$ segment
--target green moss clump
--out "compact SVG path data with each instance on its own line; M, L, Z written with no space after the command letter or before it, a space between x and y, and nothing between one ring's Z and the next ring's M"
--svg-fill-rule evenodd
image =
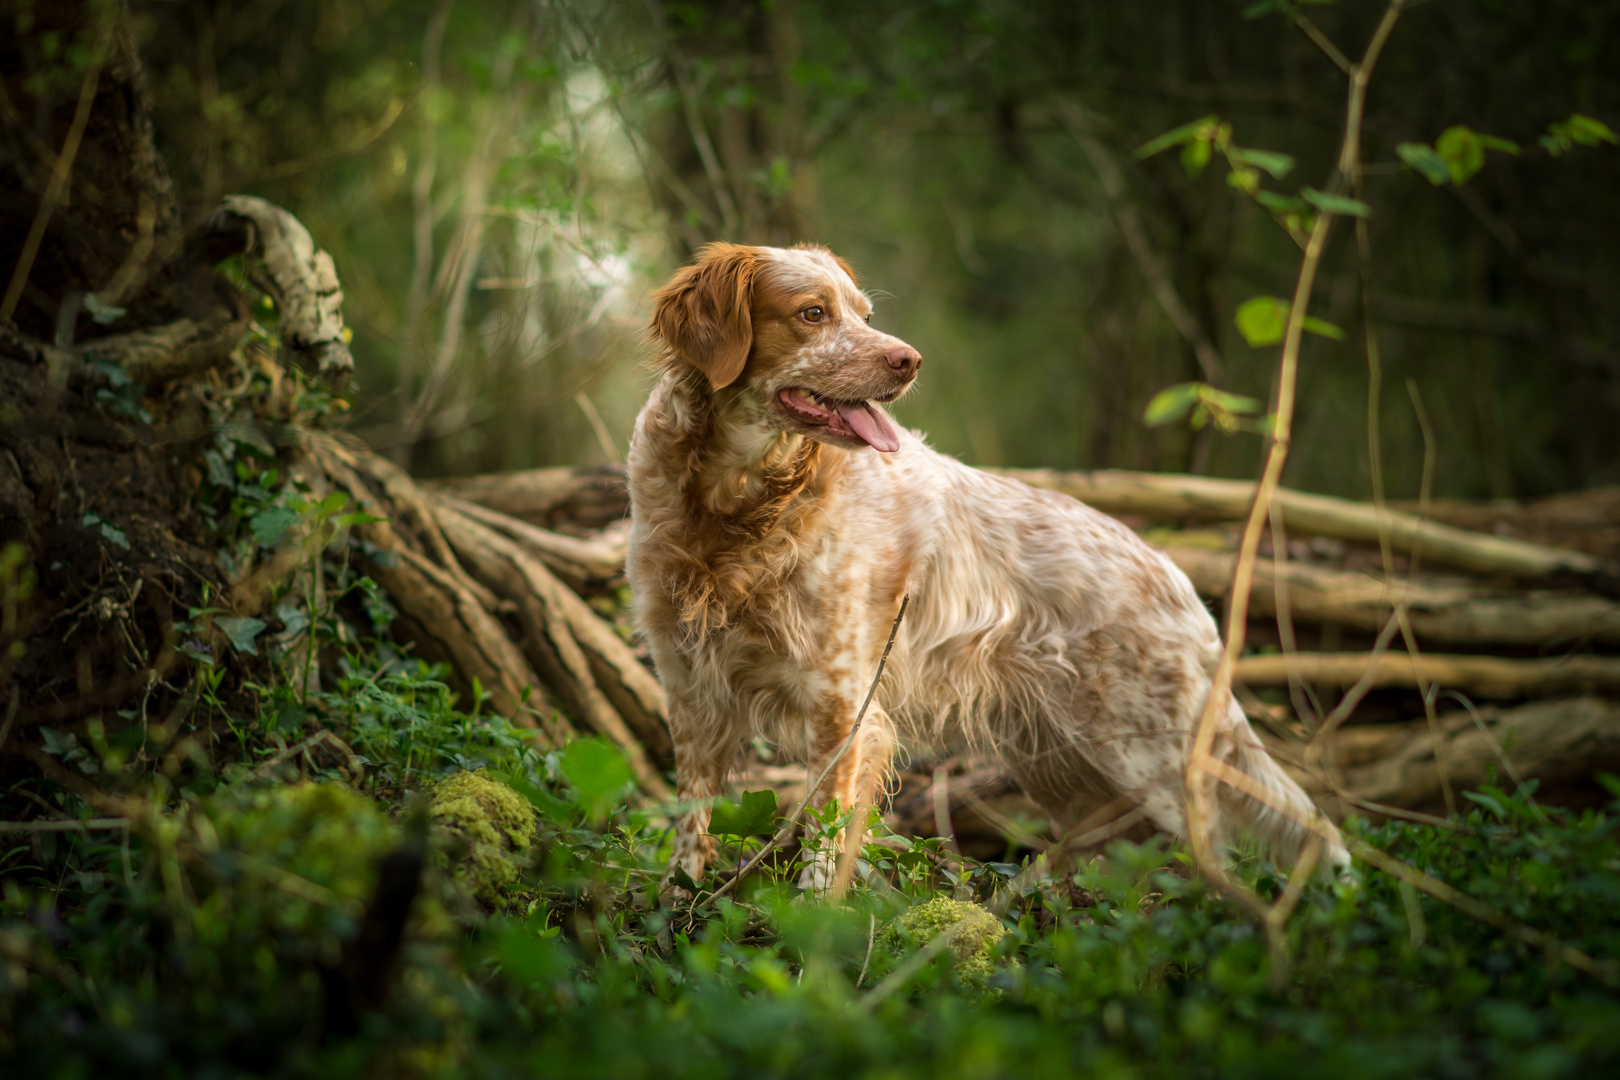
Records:
M449 869L458 884L488 908L500 908L511 900L522 871L522 856L530 847L537 823L534 807L516 791L479 770L458 772L435 785L429 810L435 829L447 843L436 845L435 862L443 869Z
M996 968L995 947L1008 932L995 915L980 905L944 897L938 897L910 909L891 921L878 937L874 951L880 959L875 970L879 973L892 969L904 953L923 947L941 933L961 922L967 922L949 946L955 974L964 986L982 991Z
M377 860L400 843L398 829L375 802L335 782L305 784L224 792L192 810L189 825L220 866L230 866L230 889L215 889L199 910L199 927L208 924L224 935L227 925L252 926L260 914L276 930L308 931L332 924L341 908L355 909L369 900L375 884Z

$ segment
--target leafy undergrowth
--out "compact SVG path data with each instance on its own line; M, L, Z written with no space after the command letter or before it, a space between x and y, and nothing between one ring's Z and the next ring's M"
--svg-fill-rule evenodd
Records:
M1068 880L1014 878L1015 865L955 863L932 841L873 840L862 875L841 903L804 893L794 884L817 839L712 905L659 907L655 891L670 841L660 808L631 805L630 773L613 748L592 740L540 754L505 722L460 711L434 671L383 652L351 653L333 690L298 697L301 742L284 750L290 698L268 691L232 765L130 774L121 794L125 828L65 788L39 781L32 793L88 826L12 836L5 858L0 933L0 1053L26 1075L772 1076L1554 1076L1620 1068L1620 1000L1612 986L1366 867L1359 883L1311 884L1287 930L1286 970L1280 971L1256 923L1176 867L1182 856L1161 846L1120 844ZM1600 958L1620 955L1620 864L1615 811L1541 809L1527 793L1486 790L1452 826L1349 824L1353 832L1522 922ZM510 823L527 817L501 802L502 834L478 856L512 858L514 870L467 886L469 784L443 780L479 768L532 805L539 825L526 847ZM971 958L954 946L923 957L900 913L947 896L1001 908L1006 934L980 933ZM756 795L717 814L718 827L768 834L775 801ZM1251 854L1235 872L1264 895L1282 889L1278 870ZM80 772L131 770L113 747L76 747ZM723 834L720 879L761 837ZM403 942L396 950L378 920L402 900L410 904ZM456 829L432 824L435 790L464 806ZM352 754L331 751L317 731L332 732ZM841 822L829 814L812 830L827 837Z

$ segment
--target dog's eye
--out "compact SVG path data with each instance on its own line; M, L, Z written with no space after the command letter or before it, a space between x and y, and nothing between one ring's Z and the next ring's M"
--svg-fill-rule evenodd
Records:
M870 312L864 316L865 323L870 324L872 316Z
M824 313L822 308L818 306L812 306L801 312L802 317L807 321L813 323L821 321Z

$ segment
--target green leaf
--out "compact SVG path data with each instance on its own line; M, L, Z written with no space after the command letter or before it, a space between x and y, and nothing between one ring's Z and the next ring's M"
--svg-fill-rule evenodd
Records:
M1278 152L1250 149L1235 149L1228 154L1232 160L1264 170L1276 179L1282 179L1295 167L1295 160L1292 156Z
M1570 137L1574 142L1589 146L1595 146L1602 142L1617 144L1617 135L1609 126L1594 118L1574 112L1565 123Z
M776 792L767 789L760 791L747 791L742 794L740 805L724 799L718 801L712 811L709 832L716 835L729 835L742 837L774 833L777 804Z
M1289 303L1281 298L1266 296L1258 296L1249 299L1239 306L1235 315L1235 322L1240 333L1251 347L1258 347L1274 344L1282 340L1290 307Z
M1446 160L1432 148L1423 143L1400 143L1396 149L1397 156L1406 164L1422 175L1437 187L1451 182L1452 175L1450 167Z
M1275 213L1291 214L1303 214L1309 210L1309 204L1297 196L1286 196L1273 192L1261 190L1254 194L1255 201Z
M1514 155L1520 154L1520 146L1511 140L1483 134L1478 134L1479 141L1485 149Z
M1318 318L1307 315L1303 322L1303 330L1337 341L1343 341L1345 336L1344 330L1332 324Z
M1466 126L1457 125L1445 130L1436 141L1436 151L1448 165L1453 183L1459 186L1481 170L1485 161L1485 150L1478 135Z
M81 523L87 527L97 527L101 536L111 543L125 550L130 550L130 544L124 532L93 513L88 513L83 516Z
M567 745L559 763L562 773L576 792L580 805L590 819L597 820L604 818L633 780L631 770L622 753L617 747L599 738L575 739Z
M298 518L298 514L290 508L278 506L271 506L257 514L249 521L249 527L262 549L267 549L274 547Z
M44 751L49 755L55 757L61 757L78 746L77 737L71 733L62 733L54 729L41 726L40 731Z
M1314 206L1325 212L1336 214L1366 218L1371 216L1371 208L1362 201L1344 196L1323 192L1310 187L1302 188L1301 195Z
M1155 394L1144 411L1143 420L1149 426L1158 426L1178 420L1198 401L1202 384L1194 381L1168 387Z
M1480 792L1464 792L1464 797L1488 810L1500 819L1505 819L1509 816L1506 808L1495 798Z
M266 627L266 623L256 618L227 616L214 618L214 625L223 632L236 652L248 655L257 655L255 639Z
M1209 161L1212 154L1212 148L1210 142L1203 140L1196 140L1186 144L1183 148L1181 155L1181 162L1185 171L1191 176L1198 176Z
M1258 412L1262 405L1257 399L1218 390L1212 387L1204 386L1200 397L1210 406L1223 412L1238 415L1248 415Z
M1206 140L1219 122L1219 116L1210 115L1176 128L1157 137L1144 144L1136 150L1134 156L1139 160L1156 155L1167 149L1195 140Z

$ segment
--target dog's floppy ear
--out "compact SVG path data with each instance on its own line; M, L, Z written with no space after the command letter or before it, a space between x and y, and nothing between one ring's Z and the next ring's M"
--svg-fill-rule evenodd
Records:
M681 359L702 371L716 390L732 384L741 374L752 348L751 306L756 262L753 248L714 242L700 249L696 263L682 269L654 297L653 332Z

